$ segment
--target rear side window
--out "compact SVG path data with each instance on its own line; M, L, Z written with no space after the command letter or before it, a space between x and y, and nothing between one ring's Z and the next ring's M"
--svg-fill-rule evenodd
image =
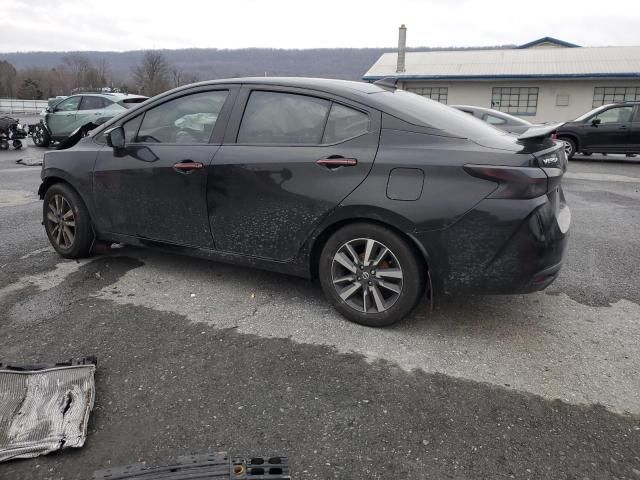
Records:
M254 91L249 97L237 137L237 143L254 144L319 144L321 140L330 102L319 98L296 94L274 92Z
M128 98L123 100L118 103L129 110L138 104L143 102L147 100L149 98L145 97L137 97L133 98Z
M367 132L369 128L369 118L367 114L351 108L338 104L334 103L331 108L325 129L322 143L335 143L358 136Z
M218 117L221 111L228 94L227 90L196 93L174 99L146 111L136 139L140 143L204 144L209 142Z
M112 103L112 102L100 97L84 96L80 104L79 110L90 110L101 109L106 107Z

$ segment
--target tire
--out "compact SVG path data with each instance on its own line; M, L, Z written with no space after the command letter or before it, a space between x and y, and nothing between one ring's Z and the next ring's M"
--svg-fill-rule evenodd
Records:
M33 141L36 146L45 148L50 146L51 140L49 133L46 129L42 124L38 124L35 128L35 132L34 132L32 137Z
M12 143L13 148L17 150L21 149L22 147L23 146L21 141L19 140L13 140Z
M56 183L49 188L44 195L43 212L43 222L48 239L56 251L64 258L75 259L89 256L94 238L90 216L84 203L75 190L65 183ZM60 229L61 222L67 222Z
M561 137L560 140L563 141L565 150L566 156L568 160L572 159L576 152L576 144L574 140L568 137Z
M371 327L381 327L390 325L399 321L409 314L416 306L425 292L426 282L426 268L419 253L406 241L392 231L379 225L366 223L356 223L344 227L334 233L327 241L320 256L318 267L319 277L322 288L329 302L348 320ZM371 249L367 260L367 249ZM355 259L362 263L356 265Z
M0 140L0 150L8 150L9 148L9 142L3 139L4 140Z

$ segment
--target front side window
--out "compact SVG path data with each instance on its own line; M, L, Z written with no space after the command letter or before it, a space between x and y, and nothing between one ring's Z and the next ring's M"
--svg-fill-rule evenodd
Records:
M355 137L367 132L369 128L369 119L368 115L360 111L338 104L334 103L331 108L323 136L322 143L336 143L351 138Z
M77 96L75 97L71 97L60 102L55 108L56 112L60 111L65 112L73 111L77 111L80 103L81 97Z
M135 142L137 133L139 128L142 121L143 115L138 115L138 116L130 120L123 124L123 128L125 135L125 143L131 143Z
M627 101L633 101L640 100L640 87L594 87L593 107L595 107L615 103Z
M494 87L492 90L491 108L507 113L518 115L535 115L537 110L538 94L538 87Z
M627 123L631 121L633 110L633 106L627 106L623 107L616 107L608 109L598 114L591 119L593 120L600 119L600 124Z
M228 94L226 90L195 93L174 99L146 111L136 138L136 142L141 143L199 144L205 144L209 142L218 117L221 111Z
M247 144L319 144L321 140L330 102L326 100L305 95L287 93L260 91L253 91L248 100L238 134L237 142Z

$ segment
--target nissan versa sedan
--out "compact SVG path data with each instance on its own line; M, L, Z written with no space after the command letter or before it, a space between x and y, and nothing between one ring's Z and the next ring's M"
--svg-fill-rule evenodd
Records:
M568 237L570 216L561 185L566 162L563 146L550 138L557 125L533 128L518 137L502 132L462 112L384 83L379 85L338 80L294 78L249 78L202 82L164 93L95 129L71 149L45 152L39 194L44 201L43 222L51 245L66 259L90 255L95 242L114 242L149 247L318 279L329 302L348 319L369 326L386 326L406 317L425 295L433 299L436 294L502 294L541 291L558 276Z

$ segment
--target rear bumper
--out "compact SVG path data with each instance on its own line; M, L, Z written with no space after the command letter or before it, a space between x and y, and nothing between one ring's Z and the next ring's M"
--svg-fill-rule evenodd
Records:
M444 231L423 233L418 239L429 253L430 265L438 290L448 294L501 294L524 293L542 290L552 283L558 276L568 241L571 216L569 208L565 203L563 191L559 188L545 196L529 200L485 199L458 222Z

